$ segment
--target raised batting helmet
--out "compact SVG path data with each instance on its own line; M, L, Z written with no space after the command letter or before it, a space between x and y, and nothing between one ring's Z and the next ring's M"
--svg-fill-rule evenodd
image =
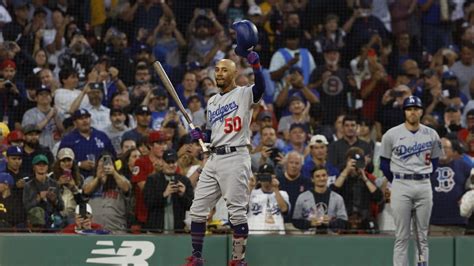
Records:
M403 105L403 110L407 109L409 107L414 107L423 108L422 102L420 98L416 96L410 96L404 100Z
M255 25L251 22L247 20L241 20L243 21L234 22L231 27L236 33L237 46L235 49L236 54L245 58L253 47L255 47L258 43L258 31Z

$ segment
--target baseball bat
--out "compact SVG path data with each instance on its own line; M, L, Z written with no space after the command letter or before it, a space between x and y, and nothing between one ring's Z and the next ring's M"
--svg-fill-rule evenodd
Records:
M189 115L186 111L181 101L178 96L176 91L164 69L159 61L155 61L153 65L156 72L160 78L165 88L168 92L177 105L179 109L185 118L189 125L189 126L192 130L196 128L195 127L190 116ZM208 150L204 143L202 139L199 139L199 143L203 151L204 152L208 152Z
M416 215L416 211L414 208L412 211L412 214L414 225L415 236L416 244L418 252L417 262L417 266L425 266L427 265L422 251L419 237L418 232L418 221Z

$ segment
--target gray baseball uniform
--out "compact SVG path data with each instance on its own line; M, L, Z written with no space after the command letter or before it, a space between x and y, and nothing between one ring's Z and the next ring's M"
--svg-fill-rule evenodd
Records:
M390 165L390 171L393 173L394 179L392 183L391 204L393 211L394 220L396 227L396 238L394 248L393 266L408 266L408 242L410 235L411 211L415 208L418 221L418 233L422 250L427 262L428 260L428 246L427 237L432 205L432 191L429 177L433 170L431 159L440 157L443 152L439 137L435 130L420 124L420 128L416 132L412 132L407 129L404 123L391 129L385 133L382 139L381 156L391 160Z
M223 146L236 147L236 151L220 155L212 152L200 176L195 192L194 200L190 210L191 219L195 222L206 222L211 207L214 207L218 199L222 196L226 202L230 217L230 222L235 225L242 224L247 222L247 208L249 200L248 180L251 174L251 161L249 151L246 146L250 144L250 125L252 114L253 93L251 87L248 86L244 87L238 87L224 94L217 94L209 99L207 109L207 126L212 130L211 141L211 147L219 147Z

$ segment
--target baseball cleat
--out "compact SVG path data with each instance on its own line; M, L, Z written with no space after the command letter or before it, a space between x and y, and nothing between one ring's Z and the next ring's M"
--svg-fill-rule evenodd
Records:
M247 262L243 260L231 260L228 265L231 266L248 266Z
M199 258L192 256L186 258L187 262L182 266L203 266L204 264L204 260L203 258Z

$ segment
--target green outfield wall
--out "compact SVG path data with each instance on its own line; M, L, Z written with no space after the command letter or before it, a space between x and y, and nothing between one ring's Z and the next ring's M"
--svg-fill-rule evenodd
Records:
M0 238L0 266L33 265L37 266L66 265L142 265L167 266L182 265L186 256L190 253L190 238L185 235L136 235L114 236L66 236L51 234L36 235L28 234L2 234ZM391 265L393 241L393 237L373 236L366 237L354 236L251 236L248 241L247 258L250 266L281 265L302 266L309 265L378 266ZM430 237L430 266L474 266L474 237ZM207 265L225 266L231 251L231 237L226 235L206 237L204 253Z

